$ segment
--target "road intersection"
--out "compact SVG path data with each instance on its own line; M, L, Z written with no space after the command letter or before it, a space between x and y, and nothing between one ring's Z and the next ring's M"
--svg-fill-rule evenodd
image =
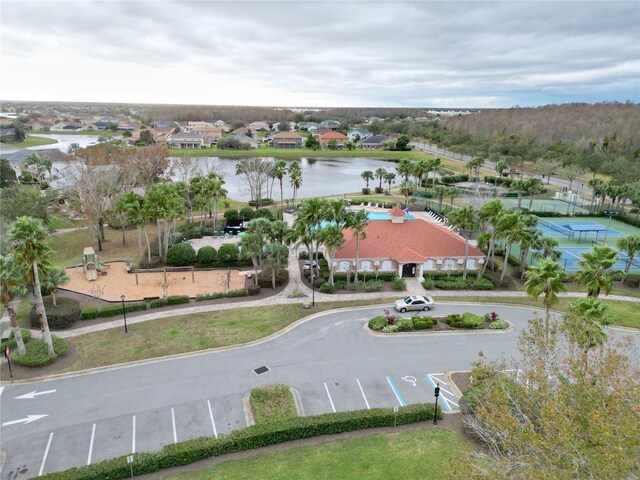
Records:
M156 450L168 444L202 436L220 435L248 425L242 399L253 387L267 383L287 383L299 393L305 415L369 408L432 402L435 383L440 383L444 411L454 411L460 399L443 374L450 371L468 370L480 351L489 359L517 357L517 337L535 310L516 306L442 303L429 314L438 315L467 311L482 314L494 310L514 325L511 331L437 333L373 336L365 327L368 319L383 312L382 306L345 309L314 315L282 333L249 345L141 362L42 381L4 387L0 392L2 448L8 455L0 479L18 480L135 452ZM265 365L269 370L259 375L254 370ZM632 333L635 343L640 346L640 335ZM610 334L617 336L622 333L612 329Z

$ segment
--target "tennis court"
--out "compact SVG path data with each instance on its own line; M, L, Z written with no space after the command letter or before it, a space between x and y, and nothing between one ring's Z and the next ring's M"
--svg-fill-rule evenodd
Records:
M594 241L605 241L612 237L622 237L626 234L612 227L605 218L606 224L600 223L601 218L595 217L596 221L591 220L575 221L571 221L568 219L551 219L539 218L538 227L546 237L551 237L559 239L576 240L578 244Z
M591 250L591 246L587 247L563 247L559 248L562 254L559 262L563 267L565 271L573 272L581 269L577 264L577 262L582 259L581 254ZM616 264L611 268L619 270L624 270L628 259L627 255L622 252L618 252ZM636 258L635 257L630 268L630 272L640 272L640 259Z
M560 200L546 199L534 199L531 210L539 212L550 212L567 214L576 213L587 213L588 209L582 208L581 204L575 205ZM517 198L502 198L504 204L506 208L510 208L517 207L518 203ZM520 207L528 209L530 200L526 197L523 197Z

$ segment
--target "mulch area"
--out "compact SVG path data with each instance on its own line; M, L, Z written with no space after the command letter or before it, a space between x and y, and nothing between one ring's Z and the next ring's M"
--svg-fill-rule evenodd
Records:
M3 357L0 367L0 380L4 382L9 382L23 380L29 380L54 375L74 365L80 359L72 343L68 343L68 350L66 354L50 364L45 366L36 368L19 366L12 362L11 365L13 376L11 379L8 364ZM56 333L52 332L53 336Z

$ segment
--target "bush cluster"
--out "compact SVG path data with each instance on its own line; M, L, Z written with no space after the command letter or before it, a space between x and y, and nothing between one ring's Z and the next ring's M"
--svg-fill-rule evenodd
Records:
M416 404L400 408L396 415L391 408L382 408L325 414L316 416L296 417L260 424L233 431L230 434L218 437L203 437L169 445L156 452L135 454L133 470L135 476L156 472L163 469L185 465L205 459L231 453L248 450L300 439L364 429L403 425L432 420L434 415L432 404ZM55 480L85 480L130 478L130 472L125 455L116 458L85 466L45 475L42 479ZM442 419L442 411L438 409L437 418Z
M217 293L197 295L195 299L196 302L198 302L210 300L214 300L218 299L223 298L227 295L221 292L217 292Z
M34 368L43 366L52 363L67 353L68 347L66 341L55 336L51 336L55 354L50 356L45 342L41 340L32 340L26 343L25 342L26 354L23 356L18 355L17 351L12 352L10 355L11 360L17 365Z
M210 246L202 246L198 251L196 256L197 260L197 265L200 267L213 267L216 262L217 258L217 253L214 247Z
M379 316L373 317L368 323L368 327L372 330L382 330L388 324L387 319L385 316L381 315Z
M437 319L428 316L422 317L417 316L411 318L397 319L394 323L390 323L387 317L382 315L373 318L369 321L368 326L371 330L380 331L384 333L390 333L402 331L408 331L430 329L434 327L437 323Z
M441 177L440 182L444 184L449 184L456 183L465 182L469 181L469 175L467 174L461 174L457 175L453 175L445 176Z
M436 280L432 278L427 278L422 284L424 288L428 290L435 288L446 290L464 289L481 290L492 290L494 287L493 283L487 278L481 278L469 277L465 280L460 276L452 276L450 277Z
M228 297L232 298L237 297L245 297L249 295L249 294L246 288L241 289L233 290L228 291L227 296Z
M185 295L177 295L175 296L169 296L165 299L156 299L150 302L149 306L151 309L174 305L182 304L186 304L190 302L189 296Z
M328 282L324 282L319 288L320 293L330 294L334 293L336 288Z
M498 319L490 323L489 326L490 329L507 329L509 326L508 322L502 319Z
M57 297L57 306L53 305L51 298L44 298L44 304L49 326L52 329L66 329L71 327L78 321L82 319L81 309L78 301L73 299ZM35 307L32 307L30 314L30 325L35 328L39 328L39 322Z
M263 269L263 274L259 276L258 282L260 287L265 288L272 288L272 272L271 267L267 267ZM289 278L289 273L286 269L282 268L275 274L275 281L276 287L284 285L288 282Z
M406 281L405 279L401 277L395 276L392 281L393 289L401 291L406 290Z
M124 314L122 305L111 305L99 310L94 308L83 309L81 312L82 320L90 320L98 318L104 318L116 316ZM146 303L140 302L134 303L125 303L124 308L126 313L148 310Z
M444 321L450 326L454 328L481 329L485 327L485 318L482 316L474 314L469 312L466 312L462 314L451 314L445 317Z

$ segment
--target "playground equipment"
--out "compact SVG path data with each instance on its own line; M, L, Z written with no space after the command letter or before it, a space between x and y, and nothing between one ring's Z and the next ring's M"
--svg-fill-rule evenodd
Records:
M83 256L82 260L83 270L88 281L93 281L97 280L97 272L101 272L102 268L102 265L99 260L92 247L85 247L83 252Z

